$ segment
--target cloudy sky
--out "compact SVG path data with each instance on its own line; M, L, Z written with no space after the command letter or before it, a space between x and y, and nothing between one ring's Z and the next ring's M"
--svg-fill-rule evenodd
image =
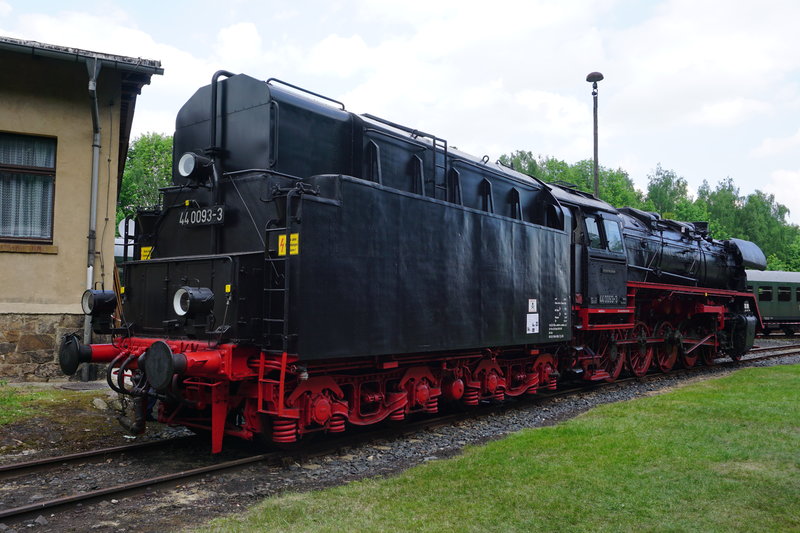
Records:
M800 223L800 83L800 3L794 0L747 2L707 0L554 0L472 2L468 0L348 0L336 1L208 0L152 2L0 0L0 35L161 61L166 73L144 88L136 107L133 135L154 131L172 134L175 114L183 102L219 68L263 78L276 77L343 101L352 112L367 112L441 136L465 152L493 158L519 148L573 162L592 157L592 102L586 74L598 70L606 76L600 84L600 164L626 170L640 188L646 188L647 176L659 164L686 178L694 189L705 179L712 184L731 176L744 195L758 189L771 193L792 210L791 219Z

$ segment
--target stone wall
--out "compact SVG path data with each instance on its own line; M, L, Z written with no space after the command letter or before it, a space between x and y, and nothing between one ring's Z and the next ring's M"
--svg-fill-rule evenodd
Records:
M84 315L60 314L0 314L0 379L12 381L47 381L53 378L65 378L59 367L57 353L61 338L65 333L82 332Z

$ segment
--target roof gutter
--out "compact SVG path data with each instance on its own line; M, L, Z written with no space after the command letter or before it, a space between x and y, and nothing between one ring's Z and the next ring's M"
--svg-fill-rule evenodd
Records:
M161 75L164 71L159 61L108 54L73 48L51 45L34 41L29 41L0 36L0 50L7 50L12 52L29 54L34 57L41 57L65 61L80 62L97 60L99 66L123 71L140 72L152 75Z

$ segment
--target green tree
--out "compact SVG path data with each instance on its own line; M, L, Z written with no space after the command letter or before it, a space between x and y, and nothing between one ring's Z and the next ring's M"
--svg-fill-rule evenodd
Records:
M698 189L698 199L704 201L707 208L710 234L717 239L727 239L733 237L743 237L740 230L741 226L739 218L742 199L739 195L739 189L733 184L733 180L729 177L718 183L716 189L712 191L706 180Z
M619 169L614 170L601 167L599 173L599 191L601 199L616 207L626 207L643 208L643 193L637 189L626 171Z
M541 179L539 165L538 161L531 151L526 151L518 150L510 154L501 155L499 159L501 163L518 171L535 177Z
M569 184L583 191L593 193L593 161L589 159L570 164L558 159L550 157L534 157L531 151L517 151L499 157L500 162L548 183L559 182ZM636 189L628 174L622 169L613 170L600 166L598 174L600 198L617 207L629 206L636 207L642 207L642 193Z
M129 148L119 194L117 210L117 222L126 216L133 215L138 207L159 206L160 196L159 188L167 186L171 183L172 169L172 137L156 133L147 133L133 140Z
M647 195L648 207L659 213L665 218L675 219L679 218L678 213L678 206L681 205L685 210L692 202L688 192L688 184L685 178L679 176L672 170L663 169L659 163L653 174L648 175L648 184Z

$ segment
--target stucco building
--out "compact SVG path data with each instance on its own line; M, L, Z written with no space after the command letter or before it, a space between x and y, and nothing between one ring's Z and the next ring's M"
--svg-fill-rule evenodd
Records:
M159 61L87 51L0 36L0 60L4 73L0 91L0 281L0 379L43 380L58 374L55 351L59 337L66 331L83 331L83 318L79 297L89 284L113 288L115 217L117 193L124 165L137 95L154 74L164 73Z

